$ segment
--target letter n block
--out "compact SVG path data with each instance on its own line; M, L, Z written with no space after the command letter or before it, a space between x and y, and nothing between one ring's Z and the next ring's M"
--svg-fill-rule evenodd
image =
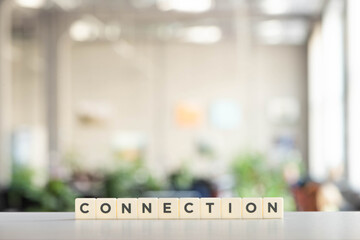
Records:
M273 197L275 198L263 198L263 218L274 218L279 219L283 218L283 214L284 210L283 198Z
M157 219L158 217L158 198L138 198L138 218L141 219Z
M120 219L137 219L138 217L138 211L137 198L118 198L117 201L117 218Z

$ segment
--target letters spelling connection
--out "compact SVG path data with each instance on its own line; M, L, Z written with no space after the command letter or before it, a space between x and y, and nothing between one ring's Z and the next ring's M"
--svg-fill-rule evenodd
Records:
M78 219L168 219L279 219L283 218L283 198L279 197L273 197L271 198L117 198L77 198L75 201L75 218Z

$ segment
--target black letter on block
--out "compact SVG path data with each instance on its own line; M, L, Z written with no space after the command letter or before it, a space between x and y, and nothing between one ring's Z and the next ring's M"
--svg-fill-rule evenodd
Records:
M270 212L270 208L275 212L277 212L277 204L275 201L275 206L274 206L270 203L268 203L268 212Z
M145 205L147 204L143 203L142 212L145 213L145 208L150 214L151 212L151 203L149 203L149 207Z
M83 210L83 206L89 206L89 204L87 203L83 203L82 205L81 203L80 210L82 213L87 213L90 211L88 210Z
M171 209L169 205L171 205L171 203L164 203L163 205L164 209L164 213L171 213L170 209Z
M211 213L211 206L215 204L213 203L207 203L205 204L209 206L209 213Z
M229 205L229 213L232 213L232 206L230 202Z
M128 207L123 203L122 204L122 213L126 212L123 210L127 209L125 210L129 213L131 213L131 205L129 202Z
M192 210L188 210L187 207L189 205L193 206L193 203L188 203L186 204L185 204L184 209L187 213L191 213L194 211Z
M246 210L250 213L252 213L256 211L256 205L253 203L248 203L246 206ZM252 205L253 206L253 210L251 210L253 211L249 210L249 206Z
M111 206L107 203L103 203L100 208L100 210L104 213L109 213L111 210ZM103 207L106 206L108 207L108 210L106 211L104 211Z

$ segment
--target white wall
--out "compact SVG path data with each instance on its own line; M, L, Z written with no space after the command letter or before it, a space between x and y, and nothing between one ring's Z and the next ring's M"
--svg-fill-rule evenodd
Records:
M62 117L71 119L70 124L61 128L72 129L68 136L63 138L68 150L75 149L81 157L84 166L93 168L105 165L112 156L110 145L115 131L129 130L146 133L148 146L146 154L148 164L169 171L178 166L184 160L200 160L195 151L194 143L199 136L209 138L216 148L219 169L226 166L225 162L230 161L235 154L242 151L255 150L268 152L275 135L283 131L291 132L296 138L296 142L305 155L306 150L306 52L303 46L253 46L246 56L239 57L235 41L225 40L217 44L205 46L189 44L173 43L163 44L147 42L131 42L133 55L122 55L115 51L113 45L106 43L93 43L73 44L71 49L70 64L71 87L67 95L71 100L71 105L63 109ZM177 102L184 100L192 101L202 106L206 115L212 102L219 98L234 99L241 107L241 124L238 129L227 131L214 129L205 118L204 124L196 129L182 129L176 126L174 118L174 108ZM272 125L267 119L267 105L270 100L277 97L294 97L301 102L301 120L293 126L280 127ZM107 124L102 127L82 127L75 118L76 105L85 100L106 102L113 106L114 112ZM244 64L238 62L242 59L247 59L250 63Z

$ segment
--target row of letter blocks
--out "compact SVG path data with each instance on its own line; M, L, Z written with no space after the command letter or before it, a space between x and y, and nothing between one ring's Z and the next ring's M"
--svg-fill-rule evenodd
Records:
M77 198L75 201L75 213L76 219L242 219L254 219L283 218L283 198L117 198Z

